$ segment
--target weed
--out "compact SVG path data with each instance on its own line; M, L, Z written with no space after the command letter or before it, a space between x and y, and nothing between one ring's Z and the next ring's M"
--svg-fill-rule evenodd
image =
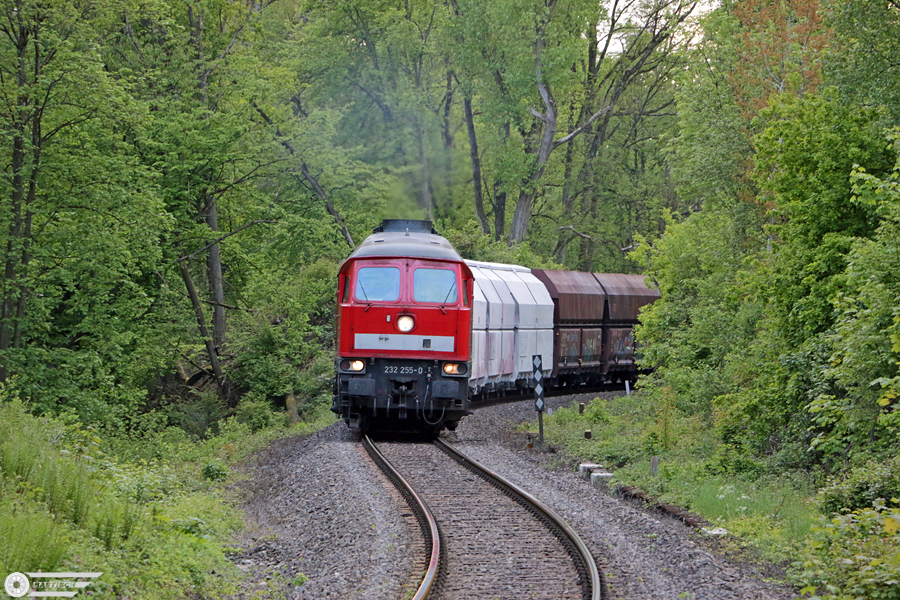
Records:
M750 460L746 454L730 454L715 440L715 433L704 416L685 413L677 405L673 394L663 391L651 396L645 393L592 401L581 416L576 405L556 410L553 416L545 419L545 436L548 443L566 447L567 455L615 467L615 482L636 486L662 501L684 507L725 528L760 557L776 562L787 563L794 555L817 518L812 500L810 479L801 475L766 476L765 464L755 458L742 470L722 469L721 465L737 465L740 460ZM653 477L650 472L651 456L659 456L658 474ZM585 428L592 428L593 440L584 440L582 433Z

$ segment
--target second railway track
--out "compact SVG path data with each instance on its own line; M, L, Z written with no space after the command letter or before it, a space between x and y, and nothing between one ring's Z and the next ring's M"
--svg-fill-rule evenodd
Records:
M426 541L424 546L441 555L427 558L432 567L426 570L416 598L442 600L515 600L528 598L552 600L580 599L599 600L605 596L602 578L587 548L567 524L525 492L482 468L449 445L439 440L433 443L381 442L376 445L366 436L364 442L373 456L382 456L395 472L388 475L398 487L407 484L412 491L400 491L411 505L420 502L426 507L417 518Z

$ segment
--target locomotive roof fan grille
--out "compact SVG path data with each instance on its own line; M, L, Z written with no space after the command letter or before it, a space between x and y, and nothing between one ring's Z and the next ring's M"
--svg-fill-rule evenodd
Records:
M425 220L389 219L385 219L380 226L373 229L373 233L388 232L405 233L415 233L438 234L433 227L433 221Z

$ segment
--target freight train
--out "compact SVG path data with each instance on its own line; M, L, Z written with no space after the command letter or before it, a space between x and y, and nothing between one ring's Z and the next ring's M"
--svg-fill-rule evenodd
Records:
M519 266L463 260L449 242L435 232L430 221L386 220L343 263L338 273L336 361L332 411L358 430L407 430L436 432L455 429L462 417L471 413L473 402L509 395L520 396L535 387L534 356L540 356L544 389L577 391L620 385L638 378L633 331L641 307L659 298L659 290L647 288L643 276L532 269Z

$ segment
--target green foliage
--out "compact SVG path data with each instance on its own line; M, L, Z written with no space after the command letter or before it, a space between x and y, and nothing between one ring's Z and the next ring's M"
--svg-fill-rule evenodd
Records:
M10 536L0 549L0 569L7 571L101 571L104 575L89 588L98 598L139 597L154 600L179 600L196 596L221 597L233 593L239 575L225 555L225 546L242 523L241 514L222 490L222 483L233 480L231 466L286 432L274 427L254 435L248 426L229 418L220 425L220 434L197 441L160 424L129 434L120 432L121 438L103 440L79 423L31 416L21 401L4 399L0 406L0 533ZM149 446L165 452L164 460L122 460L144 454ZM308 424L294 431L312 431Z
M743 203L722 204L690 216L682 222L670 221L665 236L652 243L645 241L632 253L662 293L661 299L644 309L636 335L643 349L642 363L656 370L643 385L654 388L671 388L677 405L705 415L712 415L714 398L741 390L753 365L734 365L731 358L736 354L746 356L763 309L750 297L743 284L744 275L749 269L746 259L748 249L761 242L759 235L751 235L751 225L759 222L758 210Z
M870 0L826 0L822 4L829 26L833 27L839 43L832 48L825 63L828 74L839 88L841 95L852 105L881 106L886 109L885 122L894 126L900 118L900 88L898 74L900 47L898 43L898 24L896 18L896 7L891 4Z
M611 422L611 416L606 406L606 402L598 398L594 398L586 407L584 413L585 419L592 424L597 425L607 424Z
M52 572L62 565L64 557L69 553L69 541L66 535L66 529L47 517L46 512L39 506L27 501L8 501L8 495L14 495L16 489L4 480L2 487L5 499L0 503L0 534L4 535L7 542L0 546L0 567L6 572L13 572L36 568L42 568Z
M321 260L301 268L279 269L264 277L258 277L247 289L247 298L259 307L256 311L242 315L234 322L233 347L237 355L231 376L242 388L255 397L283 404L285 395L292 391L298 394L298 403L301 409L321 402L323 395L330 393L334 331L335 294L334 289L337 266L332 260Z
M240 423L248 426L251 432L255 432L275 426L277 424L283 424L284 420L284 415L276 415L273 411L270 403L263 399L256 399L249 393L239 404L235 412L235 418Z
M206 479L213 481L221 481L227 479L229 472L228 467L218 462L211 462L204 465L201 472Z
M900 160L891 173L881 179L857 166L852 175L854 202L877 212L881 222L872 238L855 240L849 255L845 278L847 288L834 298L834 305L839 315L828 373L841 387L843 392L818 397L809 405L820 428L816 441L822 451L834 456L845 454L852 456L860 449L866 449L861 453L880 452L895 453L899 422L897 406L900 348L897 344L897 300L900 296L900 280L897 275L900 264L897 253L897 241L900 237ZM897 135L895 131L890 140L896 143Z
M811 479L801 471L772 472L765 463L746 451L716 441L714 433L695 416L680 410L673 404L668 410L654 405L660 400L642 390L631 397L621 396L607 400L594 399L580 416L576 406L558 409L544 420L546 438L550 443L564 446L566 453L574 459L600 463L614 471L613 483L636 486L661 501L684 507L729 531L743 545L769 560L785 563L795 557L799 545L817 519L815 505L810 501ZM659 467L657 476L650 475L650 458L659 456ZM598 424L588 412L602 406L604 418ZM592 429L592 440L584 440L584 429ZM669 444L662 444L668 429Z
M805 597L822 600L848 600L862 598L874 600L895 600L900 597L900 517L900 510L886 507L877 501L872 507L856 509L848 514L831 517L823 517L806 543L800 578L807 585L801 590Z
M865 464L853 468L849 472L834 478L818 492L818 500L820 508L825 515L869 508L877 501L888 503L894 498L900 498L900 457L894 456L884 461L869 460Z
M874 173L884 173L890 166L883 135L875 123L875 110L852 110L838 103L832 92L819 96L805 96L800 99L782 95L764 114L770 125L757 137L756 180L777 205L773 214L780 222L769 230L784 241L775 247L775 256L767 286L783 335L793 344L828 329L836 322L832 300L841 289L847 262L846 257L854 239L872 236L878 223L877 214L871 207L853 201L849 174L856 164Z
M741 49L741 34L740 21L726 5L702 16L700 21L704 33L682 72L676 77L679 125L668 147L671 154L669 161L680 194L689 207L708 209L716 204L755 196L756 191L746 176L748 157L752 155L752 128L729 75L735 73Z
M505 242L497 241L492 241L489 237L482 235L478 226L473 220L461 227L455 227L439 222L436 227L440 234L449 241L464 259L488 262L495 262L521 265L530 268L545 268L552 269L561 267L551 260L540 256L533 252L529 244L525 243L509 246Z

